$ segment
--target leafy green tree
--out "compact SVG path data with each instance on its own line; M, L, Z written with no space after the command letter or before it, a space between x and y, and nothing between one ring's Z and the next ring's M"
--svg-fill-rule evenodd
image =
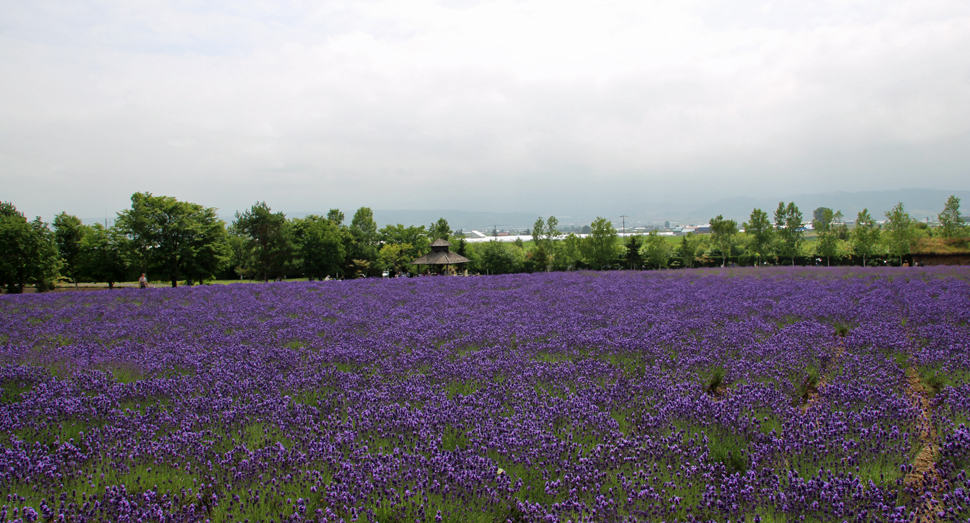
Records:
M192 223L191 230L187 231L186 238L189 246L185 265L181 268L181 273L190 285L195 281L201 283L225 269L228 265L231 254L228 241L228 235L225 222L218 217L215 208L206 207L196 204L182 202L188 211L188 218ZM171 268L169 272L171 278Z
M22 293L25 286L31 284L40 292L54 288L60 263L54 236L46 224L38 218L31 222L9 202L0 202L0 283L8 293Z
M531 252L526 255L527 257L525 268L526 272L543 272L548 270L551 264L552 258L546 250L545 245L541 244L534 246ZM523 242L513 242L516 246L521 248L525 246Z
M647 236L641 249L642 256L652 268L662 269L667 267L673 250L664 237L660 236L657 230L652 230Z
M415 259L429 252L431 240L424 226L405 226L401 224L388 225L378 231L379 241L385 244L409 244L410 246L408 253Z
M244 213L236 212L233 229L247 239L247 246L252 253L250 271L264 281L284 276L292 267L297 252L294 231L282 212L273 213L265 202L258 202Z
M446 219L442 217L435 222L431 224L428 230L428 235L431 240L440 239L448 241L452 234L452 231Z
M353 278L366 278L371 270L371 262L367 260L355 259L351 259L349 267L349 272Z
M759 265L762 257L771 254L771 248L774 241L775 234L773 226L766 212L760 209L754 208L747 223L742 224L745 230L745 234L750 238L750 250L756 255Z
M710 220L712 237L712 241L722 254L722 267L726 266L726 258L730 256L735 237L738 231L736 221L723 218L721 214Z
M376 269L379 246L379 239L377 225L374 219L372 210L367 207L361 207L355 213L349 228L353 242L348 254L352 260L367 261L368 271ZM356 272L359 272L362 265L358 262Z
M590 226L591 233L582 242L581 250L588 265L595 270L609 269L617 257L617 241L618 235L611 222L601 217L597 217Z
M830 208L818 208L815 213L815 217L813 220L813 227L817 235L817 240L815 246L815 254L826 258L826 265L830 266L830 257L837 255L838 243L838 233L833 224L835 214ZM837 214L841 219L841 210Z
M902 257L909 253L910 245L915 233L913 221L909 214L905 212L902 202L900 202L891 210L884 213L887 220L885 227L885 231L884 238L887 243L890 255L894 255L898 257L900 264L902 264Z
M849 241L849 233L847 224L843 220L844 217L840 209L833 216L832 226L835 236L841 241Z
M774 216L778 236L780 241L779 246L780 255L790 257L793 266L803 240L802 221L802 213L792 201L786 206L784 202L780 202Z
M553 260L553 270L573 270L581 267L583 264L581 247L582 243L582 239L571 232L562 240L556 256Z
M169 279L174 288L180 279L201 281L219 271L229 259L228 239L224 222L217 217L215 209L188 202L182 202L170 196L153 196L150 192L132 194L132 208L118 214L117 226L129 239L143 272L154 271Z
M253 252L249 244L248 237L238 231L233 224L228 229L229 258L228 267L242 278L252 279L255 275L253 258L254 260Z
M299 249L303 272L310 279L322 279L329 275L337 276L339 272L346 264L347 251L346 246L349 242L349 233L331 220L317 215L310 215L304 218L293 220L292 225L296 242Z
M869 211L865 208L857 214L856 223L851 235L851 242L854 254L863 257L863 267L867 262L867 258L872 255L879 240L880 231L875 221L868 212Z
M80 219L75 216L63 212L56 216L53 223L54 229L54 235L61 261L61 272L72 280L77 288L80 262L79 257L83 238L89 229L83 225Z
M111 290L116 282L125 281L130 274L128 258L129 247L127 237L115 227L107 228L96 222L82 238L79 256L79 269L84 278L90 281L101 282L106 282Z
M477 269L488 274L509 274L521 271L525 260L525 254L522 249L507 243L494 240L477 244L472 258Z
M834 213L833 213L832 209L825 207L818 207L813 212L813 222L818 221L823 221L827 215L830 222L832 217Z
M409 272L410 265L416 258L412 256L412 246L407 243L386 243L381 248L379 252L378 261L383 268L397 274L403 274Z
M535 246L533 250L531 259L534 270L541 271L547 271L552 267L555 260L556 246L555 241L563 235L558 229L558 219L554 216L550 216L545 222L540 216L534 224L532 231L532 237Z
M409 272L411 262L430 252L430 245L431 241L424 226L405 226L400 224L386 226L379 231L379 238L383 245L378 253L380 267L398 272ZM464 247L462 246L463 238L459 238L456 252L462 255ZM395 245L402 246L386 252L383 249L389 245Z
M342 226L345 219L345 214L338 209L330 209L327 215L327 219L332 222L338 226Z
M960 215L960 199L951 194L946 203L943 210L938 216L940 224L940 233L943 238L948 238L961 237L967 234L963 221Z

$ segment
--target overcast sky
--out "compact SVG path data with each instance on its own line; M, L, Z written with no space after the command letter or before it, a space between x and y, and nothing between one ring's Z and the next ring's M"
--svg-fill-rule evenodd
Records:
M225 216L263 199L275 210L317 212L329 209L450 209L568 214L576 210L607 215L635 212L653 202L746 195L761 197L817 192L918 188L970 190L970 3L965 0L762 1L752 2L693 1L567 2L560 0L254 1L0 0L0 198L49 221L59 210L90 218L127 208L131 193L142 190L219 208Z

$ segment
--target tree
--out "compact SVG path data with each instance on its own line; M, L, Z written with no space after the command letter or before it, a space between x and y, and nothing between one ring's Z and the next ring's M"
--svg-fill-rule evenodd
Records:
M96 222L82 238L79 257L79 269L83 277L91 281L108 283L109 289L113 289L114 283L124 281L129 274L128 250L127 239L124 234L115 227L108 229Z
M150 192L132 194L132 208L119 213L116 225L128 238L134 254L139 263L141 272L154 271L163 275L171 281L172 287L176 287L178 280L185 278L191 283L195 279L201 280L221 270L229 257L228 241L224 222L217 217L215 209L188 202L182 202L170 196L153 196Z
M25 286L31 284L40 292L53 288L57 277L60 262L54 237L47 225L38 218L31 222L9 202L0 202L0 283L8 293L22 293Z
M899 202L893 209L884 213L887 220L885 227L885 233L884 237L888 245L890 256L895 255L899 258L899 263L902 264L902 257L909 252L910 244L914 235L913 221L909 214L905 212L902 202Z
M387 243L382 246L379 252L378 260L382 267L397 274L407 273L410 265L416 258L411 255L412 247L409 243Z
M680 248L681 256L685 267L692 268L696 252L696 243L693 238L693 233L689 232L682 237Z
M815 216L812 223L817 235L817 240L815 246L815 254L826 258L826 265L830 267L830 257L837 254L838 240L837 232L833 226L833 222L835 215L830 208L820 208L816 209ZM841 210L837 215L841 218Z
M330 209L327 215L327 219L332 222L338 226L342 226L345 219L345 214L338 209Z
M857 216L855 227L852 231L852 238L851 238L853 250L856 255L862 256L863 260L863 266L865 266L867 258L873 254L875 247L878 242L880 232L874 220L865 207Z
M452 231L446 219L442 217L435 222L431 224L428 230L428 235L431 240L440 239L448 241L452 233Z
M183 206L188 210L187 216L191 224L191 229L186 236L188 243L188 251L181 273L190 286L194 280L202 283L227 267L231 255L228 242L228 236L225 223L217 216L215 208L206 207L196 204L183 202Z
M480 270L490 274L507 274L521 271L525 255L522 249L506 243L494 240L477 244L473 257L476 267Z
M721 215L710 220L711 231L712 235L712 241L720 251L722 255L722 267L726 266L726 258L730 255L735 236L738 232L737 223L733 220L724 219Z
M946 202L943 210L938 216L940 224L941 234L942 238L952 238L966 235L966 231L960 213L960 199L951 194Z
M255 276L253 251L250 247L248 237L239 231L233 223L228 229L229 258L228 267L241 277L251 279Z
M641 251L644 257L651 267L658 269L662 269L667 267L672 253L672 249L667 241L659 235L658 231L655 229L648 234Z
M541 217L537 218L532 230L532 236L535 247L532 253L532 263L535 270L546 271L550 269L555 259L556 248L554 243L562 234L558 229L558 219L554 216L550 216L545 223Z
M531 235L534 243L537 245L542 241L545 235L544 233L545 225L544 218L538 217L531 231Z
M750 249L756 256L759 264L763 256L770 254L770 250L774 239L774 229L766 212L760 209L754 208L750 216L749 221L743 225L746 234L750 239Z
M591 233L583 241L581 250L589 266L594 269L601 270L610 268L617 256L617 241L618 235L611 222L601 217L597 217L590 226Z
M790 202L787 206L781 201L774 215L777 232L780 240L780 254L784 256L790 256L793 267L795 258L799 253L799 249L803 240L802 223L802 214L794 202Z
M424 255L430 251L430 244L429 235L424 226L410 226L406 227L400 223L395 225L388 225L378 231L379 240L384 244L407 244L410 246L408 250L408 255L413 256L412 260Z
M378 261L382 268L399 272L408 272L411 262L430 252L430 242L429 235L424 226L405 226L401 224L384 226L379 232L379 237L383 245L378 253ZM465 238L459 238L457 252L462 255L464 251L463 243ZM396 246L392 250L384 251L388 246Z
M233 228L247 239L247 245L252 253L250 270L264 281L283 276L292 265L296 252L295 238L289 223L282 212L273 213L265 202L257 202L248 210L242 213L236 212Z
M578 268L582 265L582 252L581 248L583 240L574 234L570 233L562 240L559 251L553 261L553 266L554 270L570 270Z
M626 246L626 255L625 259L627 268L633 270L641 270L644 260L641 251L644 244L640 235L633 234L629 237Z
M329 275L337 275L346 262L346 245L349 241L349 234L337 224L327 218L316 215L309 215L304 218L293 220L292 224L295 240L299 249L301 262L304 275L311 279L322 279Z
M368 262L368 270L376 265L379 239L377 225L374 219L372 210L367 207L361 207L355 213L349 228L353 242L348 254L351 259ZM356 272L360 272L362 264L356 263Z
M79 258L82 241L88 230L77 217L63 212L56 216L53 223L54 229L54 236L62 264L62 273L71 278L77 288L79 269Z
M833 212L830 208L824 207L818 207L813 212L813 221L820 221L824 219L827 215L830 221L832 214L833 216Z

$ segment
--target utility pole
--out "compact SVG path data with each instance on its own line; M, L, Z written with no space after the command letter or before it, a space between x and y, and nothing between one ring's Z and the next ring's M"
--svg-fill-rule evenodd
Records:
M623 227L622 225L621 237L625 232L625 218L629 216L625 215L621 215L621 217L623 220Z

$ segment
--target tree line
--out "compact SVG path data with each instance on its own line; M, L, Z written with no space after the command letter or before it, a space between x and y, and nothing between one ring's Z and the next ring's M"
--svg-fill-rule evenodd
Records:
M813 241L808 241L802 213L793 202L780 202L773 215L756 208L742 225L718 215L710 220L710 234L687 233L676 244L654 231L621 239L610 221L599 217L589 225L585 236L560 232L557 217L539 218L531 228L532 241L468 243L442 218L428 226L387 225L379 230L369 207L358 208L348 225L343 212L333 208L325 215L289 218L260 201L236 216L228 226L210 207L144 192L132 194L131 207L118 213L114 225L85 225L77 217L61 212L50 225L37 218L30 222L11 202L0 203L0 283L7 292L18 293L31 284L39 291L51 290L59 280L71 282L105 282L111 287L118 282L135 280L141 272L176 286L181 280L190 285L214 278L270 280L298 277L313 279L348 278L415 273L419 269L409 263L430 251L431 242L439 238L451 241L457 252L471 260L466 269L473 273L490 274L588 269L652 269L740 264L745 265L785 264L852 259L866 265L875 257L901 263L915 240L922 237L958 238L970 235L959 209L960 199L951 195L938 217L940 226L932 228L911 218L901 203L885 213L885 222L879 225L866 209L859 212L851 230L840 212L818 207L811 218Z

